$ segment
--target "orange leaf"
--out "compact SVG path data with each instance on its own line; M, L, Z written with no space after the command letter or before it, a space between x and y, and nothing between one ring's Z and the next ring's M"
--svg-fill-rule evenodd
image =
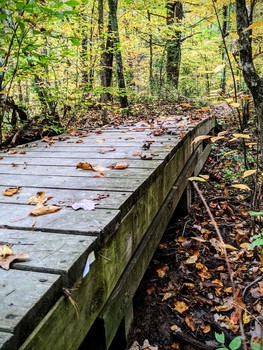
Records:
M95 175L94 178L104 178L105 177L104 173L99 173Z
M186 315L185 320L186 323L189 328L194 332L196 330L195 325L193 321L191 316L190 315Z
M112 165L112 168L115 169L119 169L120 170L125 169L129 166L128 165L127 163L116 163Z
M165 276L168 269L168 267L166 264L165 266L156 270L156 271L158 275L158 277L163 278Z
M77 169L88 170L93 170L93 168L91 164L86 162L82 163L84 162L79 162L76 167Z
M30 214L30 215L35 216L39 216L43 215L50 214L54 213L62 209L61 207L55 206L46 206L42 205L40 206L36 206L36 208L31 211Z
M21 151L20 154L22 155L26 154L26 151Z
M11 154L16 154L18 151L15 149L8 151L8 154L13 155Z
M18 185L17 187L13 188L8 188L3 192L1 193L5 196L12 196L17 193L19 192L20 188Z
M181 314L190 308L188 306L185 302L181 301L177 301L174 305L175 310Z
M210 332L211 330L211 326L209 325L200 325L201 330L202 328L203 333L205 333L205 334Z
M79 139L75 141L77 142L75 143L81 143L85 142L81 139Z

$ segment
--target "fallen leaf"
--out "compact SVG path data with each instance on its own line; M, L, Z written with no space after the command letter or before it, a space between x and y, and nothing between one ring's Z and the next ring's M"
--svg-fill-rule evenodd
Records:
M166 264L165 266L156 270L156 271L158 275L158 277L163 278L165 276L168 269L168 267Z
M84 209L85 210L94 210L95 208L95 204L93 200L85 199L82 200L78 202L75 202L71 205L74 210Z
M185 311L189 309L188 305L183 301L177 301L176 303L175 301L174 308L175 310L181 314L185 312Z
M91 164L86 162L79 162L76 166L77 169L88 170L93 170L93 168Z
M17 154L18 151L15 149L8 151L8 154L13 155L13 154Z
M202 330L204 334L206 334L210 332L211 330L211 326L209 325L200 325L200 327Z
M0 248L0 255L2 258L6 258L6 256L14 254L13 253L13 252L9 246L7 245L1 245Z
M8 188L3 192L1 193L5 196L12 196L17 193L19 192L20 188L19 186L12 188Z
M186 323L189 328L194 332L196 329L196 328L191 316L190 315L186 315L185 320Z
M242 138L249 139L250 137L251 136L247 134L235 133L232 135L236 138Z
M244 190L248 190L251 191L251 190L247 185L243 184L233 184L235 185L231 185L231 187Z
M33 204L44 203L45 201L44 196L45 198L45 193L44 191L40 191L36 193L36 195L29 198L27 203L29 204Z
M205 179L201 177L197 177L196 176L188 178L189 181L193 181L206 182L206 179Z
M170 298L175 294L168 292L166 293L165 293L162 299L162 301L164 301Z
M22 155L26 154L26 151L21 151L20 154Z
M111 165L112 169L116 169L120 170L125 169L129 166L128 165L127 163L116 163L112 165L112 167Z
M243 178L247 177L254 174L254 172L255 174L257 170L248 170L243 173Z
M18 164L13 162L12 164L11 162L11 166L14 167L18 167Z
M94 174L94 178L104 178L105 176L105 174L103 173L99 173L95 175Z
M4 258L0 257L0 265L3 269L8 270L10 268L10 264L15 260L23 260L28 258L29 256L29 254L25 253L19 253L21 254L16 254L8 255L8 256Z
M92 165L92 168L94 171L103 173L103 172L111 170L111 168L101 165Z
M173 325L169 328L173 331L177 331L179 327L177 325Z
M77 140L76 141L77 144L85 142L81 139L79 139Z
M191 144L196 143L203 140L209 139L213 136L207 135L199 135L201 136L197 136L192 142L193 143Z
M198 256L196 255L192 255L192 256L188 258L185 262L185 264L195 264L198 258Z
M43 215L50 214L54 213L62 209L62 207L50 205L51 206L47 206L41 205L42 206L38 206L30 212L30 215L35 216L39 216Z
M112 148L102 149L98 150L98 153L103 154L108 153L106 152L111 152L116 151L116 148L114 147L110 147Z

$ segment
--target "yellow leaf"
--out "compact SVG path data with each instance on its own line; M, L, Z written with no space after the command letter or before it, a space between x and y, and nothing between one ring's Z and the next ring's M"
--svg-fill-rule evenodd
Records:
M231 245L226 244L224 245L226 249L233 250L239 250L237 248Z
M77 169L88 170L93 170L92 165L90 163L84 162L79 162L76 166Z
M166 293L165 294L162 299L162 301L164 301L168 299L173 296L173 294L168 292Z
M247 177L257 172L255 171L257 170L248 170L243 173L243 178Z
M169 328L173 331L177 331L178 330L178 326L177 325L173 325Z
M239 108L240 106L241 105L237 102L233 102L229 103L230 106L234 108Z
M247 314L247 312L245 309L243 316L243 322L244 324L248 324L251 320L252 319L252 315Z
M19 192L20 188L21 187L16 186L18 187L12 188L8 188L3 192L1 193L5 196L12 196L17 193Z
M50 214L54 213L62 209L61 207L55 206L51 206L53 205L48 206L40 205L42 206L38 206L30 212L30 215L35 216L39 216L43 215Z
M225 68L225 64L222 64L218 66L214 69L214 73L218 73L219 72L224 68Z
M205 175L199 174L199 177L204 178L202 179L208 180L209 179L209 175Z
M36 193L36 195L29 198L27 203L29 204L33 204L42 203L44 202L45 193L44 191L40 191Z
M234 153L238 151L237 150L234 150L224 153L224 155L222 156L226 156Z
M230 186L238 189L247 190L251 191L249 190L251 190L247 185L243 184L235 184L233 185Z
M192 177L188 178L189 181L193 181L206 182L206 180L204 178L200 177Z
M5 245L1 245L3 246L0 246L0 257L1 255L4 259L6 256L13 255L13 251L11 250L9 246Z
M250 137L251 136L247 134L235 133L232 135L236 138L240 138L249 139Z
M201 136L197 136L192 142L193 143L191 144L196 143L203 140L208 139L209 139L213 136L207 135L199 135Z
M197 261L198 257L197 255L192 255L192 256L188 258L185 262L185 264L193 264Z
M212 144L213 143L221 139L225 139L225 137L223 136L215 136L217 137L212 137L211 140Z
M255 22L245 29L244 32L246 31L250 31L249 30L263 26L263 20L261 20L256 22Z
M228 131L221 131L223 132L219 132L218 135L218 136L222 136L228 133Z

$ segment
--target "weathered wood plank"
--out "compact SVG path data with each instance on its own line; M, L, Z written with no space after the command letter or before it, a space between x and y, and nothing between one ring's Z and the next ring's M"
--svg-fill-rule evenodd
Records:
M6 204L0 206L0 216L1 228L11 228L31 231L38 230L57 233L88 235L98 236L98 240L105 239L114 232L120 221L120 211L116 210L102 209L98 209L93 211L75 210L68 208L63 208L59 211L52 214L39 216L35 217L30 215L29 214L33 207L26 205Z
M0 244L11 244L14 254L18 254L24 252L29 254L29 258L24 261L12 262L12 268L15 269L48 273L62 275L63 286L70 286L82 275L89 253L95 249L96 237L79 236L49 233L38 231L29 232L27 231L0 229Z
M52 198L48 201L48 204L57 205L64 205L71 202L77 202L84 199L88 199L93 200L96 205L96 209L120 209L124 213L128 211L132 203L130 196L132 194L129 192L113 192L115 191L108 192L97 190L93 190L95 191L81 189L81 190L56 189L44 188L26 187L22 187L16 195L12 196L3 196L2 194L6 188L6 186L0 186L0 203L6 203L27 204L30 198L37 195L36 193L41 190L46 191L45 198L50 197ZM31 207L27 207L30 209Z
M61 294L61 277L57 275L11 270L6 271L0 270L1 279L0 280L0 298L1 302L0 325L0 332L14 333L13 344L16 344L13 349L17 349L19 344L26 339L29 334L42 319L52 306Z
M56 166L45 166L31 165L11 166L1 165L0 163L0 173L3 173L18 176L24 175L51 176L62 176L66 175L72 177L94 177L100 172L98 171L76 169L77 163L74 167ZM110 169L102 169L101 172L108 178L114 177L121 178L129 176L130 178L134 178L149 177L153 173L154 169L127 168L122 171L108 168ZM99 164L100 166L104 165L100 162ZM94 165L99 163L93 162Z
M55 166L76 167L77 163L81 161L86 161L88 157L78 158L74 158L66 157L62 158L48 157L41 157L41 153L36 157L29 157L27 154L22 157L17 157L9 155L4 155L2 160L0 158L0 164L3 165L13 166L12 163L16 164L16 165L25 167L30 166L36 165L45 166ZM152 160L141 160L139 156L132 159L122 159L121 161L129 163L129 168L151 169L155 169L162 163L163 159L157 159L154 156ZM106 166L110 166L115 163L120 162L120 160L116 158L109 159L103 159L99 160L99 164ZM89 160L93 159L94 164L96 162L96 158L89 158Z
M144 179L134 179L130 178L128 183L126 178L94 178L90 177L82 178L84 177L54 176L47 176L25 175L25 176L17 174L17 176L11 176L7 174L1 174L0 181L0 186L17 187L15 186L24 187L33 187L41 189L41 188L76 189L86 190L87 189L107 191L107 190L124 191L134 192L144 181Z

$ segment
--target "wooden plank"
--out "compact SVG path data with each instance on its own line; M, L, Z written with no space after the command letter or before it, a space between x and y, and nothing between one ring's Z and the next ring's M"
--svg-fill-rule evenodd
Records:
M113 192L115 191L108 192L97 190L78 190L58 189L27 187L22 187L16 195L12 196L3 196L2 194L5 190L7 186L0 186L0 203L4 203L27 204L31 197L36 196L36 193L41 190L46 192L45 198L50 197L52 198L48 201L48 204L57 205L64 205L71 202L77 202L84 199L88 199L93 200L96 205L96 209L118 209L122 210L122 213L126 213L129 210L132 203L130 196L132 194L129 192ZM93 198L99 198L97 200Z
M41 188L76 189L87 190L85 189L93 190L97 190L99 189L103 191L112 190L126 191L133 192L144 182L144 179L138 178L133 179L128 177L128 171L126 178L95 178L85 177L53 176L47 176L25 175L25 176L17 174L17 176L11 176L7 174L1 174L0 181L0 186L11 187L33 187L41 189ZM129 180L127 183L127 178L129 178Z
M19 176L24 175L50 176L64 176L65 174L70 177L94 177L101 171L84 170L80 169L76 169L77 162L76 165L72 167L58 166L48 166L28 165L12 166L0 165L0 173L2 173ZM123 171L111 169L102 169L101 172L108 178L116 177L117 178L121 178L129 176L130 178L134 178L149 177L153 173L154 169L145 169L135 168L124 169ZM95 162L93 163L96 164L103 165L102 162L97 163ZM71 180L74 181L74 179Z
M34 216L28 215L33 208L27 205L11 204L0 205L0 220L1 224L0 228L11 228L32 231L39 230L49 232L71 234L92 235L97 236L99 240L105 239L114 232L120 221L120 211L116 210L103 209L99 209L92 211L79 210L75 211L72 209L64 207L59 211L48 215Z
M27 231L0 229L0 244L11 244L14 254L18 254L24 252L29 254L29 259L12 263L12 268L22 270L49 273L60 275L62 275L62 280L63 286L71 286L78 278L82 276L86 262L89 253L95 249L95 244L96 238L94 237L67 235L63 234L45 233L38 231L29 232Z
M86 157L80 158L74 158L66 157L62 158L50 157L41 157L41 154L35 157L29 157L27 154L22 157L17 157L9 155L4 154L3 159L0 159L0 165L7 165L12 166L12 162L13 163L19 166L21 165L24 167L36 165L45 166L53 166L76 167L77 163L86 159ZM155 169L162 163L163 159L157 159L154 156L152 160L141 160L139 156L132 159L122 159L121 161L129 163L129 168L151 169ZM105 166L109 166L120 161L120 159L114 157L110 159L102 159L98 162ZM93 158L93 162L96 162L96 158Z
M20 343L27 338L29 334L34 328L43 318L61 294L61 277L57 275L13 270L3 271L5 270L0 270L1 279L0 286L1 314L0 312L0 332L14 333L13 344L17 344L11 349L17 349Z

